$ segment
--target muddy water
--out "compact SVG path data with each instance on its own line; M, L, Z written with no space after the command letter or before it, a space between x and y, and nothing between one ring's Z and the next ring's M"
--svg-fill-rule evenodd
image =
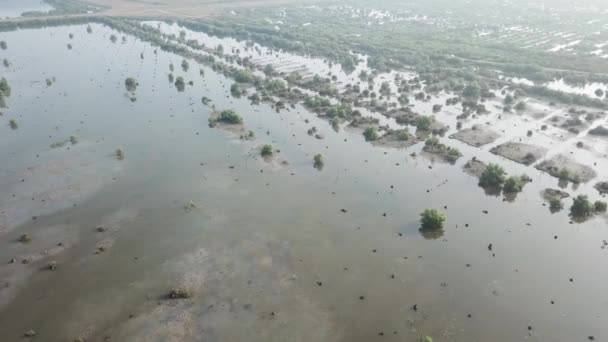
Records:
M606 218L599 217L582 224L570 225L565 211L551 215L538 194L554 178L526 169L535 180L511 203L484 194L476 180L459 170L464 160L453 166L409 155L421 146L405 150L383 149L364 142L362 136L345 131L334 132L329 124L300 107L276 114L268 105L251 106L248 100L229 96L231 81L207 68L203 79L195 62L183 73L180 57L159 51L129 36L125 42L110 43L110 30L94 24L92 35L81 26L28 30L0 34L10 47L1 54L13 64L4 74L14 90L0 120L4 134L0 135L0 261L0 341L18 341L26 330L35 329L39 341L63 341L81 337L91 340L138 341L405 341L429 335L436 341L582 341L593 335L599 341L606 339L605 264L608 250L600 248L608 236ZM200 96L207 96L218 109L233 108L243 116L246 128L255 131L255 140L243 141L230 131L206 126L211 109L201 104ZM444 210L449 218L442 236L422 236L418 231L418 213L428 206ZM195 82L180 93L167 80L170 62L175 65L175 75ZM162 297L173 287L186 288L193 296L187 300L167 300ZM258 158L259 147L268 143L281 150L270 163ZM129 76L137 78L136 103L125 97L124 80ZM312 167L312 155L322 152L326 164L321 172ZM78 143L51 149L50 144L76 136ZM313 125L326 137L318 141L305 133ZM480 152L459 146L467 159ZM114 150L123 148L125 160L115 160ZM16 242L22 233L32 237L29 243ZM11 131L8 119L15 118L20 128ZM55 272L46 267L52 260L58 262ZM57 78L48 88L45 78Z

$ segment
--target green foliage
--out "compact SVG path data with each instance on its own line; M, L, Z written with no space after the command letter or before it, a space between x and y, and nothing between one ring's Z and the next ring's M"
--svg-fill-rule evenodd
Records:
M563 207L563 204L560 198L556 197L549 199L550 209L553 213L554 212L560 211Z
M183 59L181 65L182 68L184 72L187 72L189 68L189 64L187 60L185 59Z
M521 192L525 183L522 178L524 177L509 176L506 180L505 180L503 189L505 193L516 193Z
M573 199L573 203L570 208L570 212L571 216L578 218L584 218L592 215L594 210L593 206L586 195L579 195Z
M9 85L7 80L4 77L0 79L0 92L3 96L8 97L10 97L11 93L11 88Z
M126 90L132 93L135 92L138 85L138 83L134 78L130 77L128 77L127 79L126 77L125 84Z
M314 95L316 96L306 96L304 100L304 105L309 108L312 109L316 109L329 106L331 105L329 99Z
M320 154L316 154L313 158L313 166L318 169L322 169L324 165L323 156Z
M407 129L401 129L397 134L397 139L401 141L407 141L410 139L410 135Z
M264 157L269 157L273 155L273 150L271 145L266 144L266 145L263 146L261 150L261 155Z
M422 229L426 229L430 230L441 229L446 218L444 214L435 209L425 209L421 214L421 223Z
M9 121L10 128L14 130L18 128L18 126L17 121L13 118L12 117Z
M230 89L230 91L233 96L238 98L239 97L242 95L242 92L240 88L238 83L233 83Z
M232 76L236 82L243 83L249 83L253 82L254 78L253 74L248 70L243 70L239 69L232 74Z
M115 155L118 160L123 160L125 156L124 153L124 151L120 148L119 148L115 151Z
M479 185L483 187L492 187L501 188L505 182L506 174L502 167L494 163L490 163L481 175L479 181Z
M182 76L178 76L175 81L175 86L179 92L183 92L185 89L185 84L184 80Z
M602 201L599 201L599 200L594 203L594 211L598 213L603 213L607 211L607 203Z
M241 124L243 120L242 119L235 111L231 110L223 110L220 114L217 120L228 124Z
M267 64L264 69L264 71L265 75L269 76L273 75L273 74L275 71L272 65L271 64Z
M364 136L366 141L374 141L378 139L378 133L376 128L371 126L365 129L363 133Z
M423 131L428 131L432 128L431 127L435 120L433 116L420 116L416 121L416 126L418 130Z
M6 50L7 48L7 43L4 41L0 41L0 47L2 50Z
M465 98L475 99L479 98L481 93L479 85L475 84L469 84L464 88L462 93Z

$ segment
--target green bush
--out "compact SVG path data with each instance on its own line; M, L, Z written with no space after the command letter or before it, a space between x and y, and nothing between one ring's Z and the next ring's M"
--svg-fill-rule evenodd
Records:
M416 120L416 125L417 129L422 131L426 131L430 130L431 126L432 125L434 121L434 117L430 116L421 116Z
M133 78L132 77L128 77L127 79L126 77L125 84L126 90L130 92L135 92L138 85L137 81Z
M488 166L480 176L479 185L483 187L494 187L501 188L505 182L506 174L502 167L491 162Z
M366 141L374 141L378 139L378 133L376 128L374 127L369 127L365 129L363 133L364 136Z
M554 212L560 211L563 207L563 206L562 202L560 198L554 197L556 198L551 198L549 202L551 211Z
M586 195L579 195L573 199L573 203L570 209L571 216L581 218L591 216L594 210L593 206Z
M444 214L435 209L425 209L421 214L421 224L423 229L432 230L441 229L446 218Z
M316 154L313 158L314 163L313 166L318 169L319 169L323 168L324 164L323 158L321 154Z
M267 144L263 146L261 150L261 155L264 157L268 157L273 155L273 150L271 145L270 145Z
M243 120L242 119L235 111L231 110L225 110L220 113L220 114L217 120L221 122L222 122L230 124L241 124Z
M507 193L517 193L523 190L524 182L521 177L518 177L512 176L510 177L509 177L505 180L503 190Z
M607 211L607 203L602 201L599 201L599 200L594 203L594 211L598 213L603 213Z

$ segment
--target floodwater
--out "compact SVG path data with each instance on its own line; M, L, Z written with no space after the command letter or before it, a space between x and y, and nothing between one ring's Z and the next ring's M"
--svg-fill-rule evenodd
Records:
M267 104L252 106L246 98L236 99L228 94L232 81L191 61L187 73L180 69L181 57L154 48L128 35L125 43L110 43L111 30L95 24L91 35L82 26L24 30L0 34L9 46L1 55L13 64L3 72L13 89L0 123L0 261L0 341L17 341L31 328L42 341L88 340L141 341L410 341L429 335L436 341L586 341L592 335L597 342L607 339L608 296L605 290L608 230L606 218L599 216L580 224L569 224L567 210L552 215L538 194L547 186L556 187L557 179L451 140L465 154L454 166L411 154L419 145L406 150L386 149L367 144L361 135L344 130L335 133L328 122L299 107L277 113ZM499 161L511 171L528 173L534 179L512 203L484 193L475 179L460 170L465 161L476 154L484 161ZM255 140L240 140L234 133L206 125L211 109L201 103L201 96L209 97L218 110L233 109L242 115L247 130L255 131ZM442 209L448 217L443 234L421 236L418 230L419 213L426 208ZM170 63L176 65L174 74L194 83L181 93L167 79ZM134 103L125 94L124 79L132 76L139 82ZM170 301L163 297L174 287L186 288L193 296ZM257 157L263 143L280 150L271 162ZM320 171L313 168L312 157L322 152L326 166ZM314 125L326 138L320 141L305 134ZM78 143L51 149L51 144L67 140L74 135ZM17 242L22 233L32 237L29 243ZM114 158L118 147L124 151L124 160ZM13 131L7 123L13 117L19 124ZM49 262L56 261L57 270L48 270ZM454 118L448 110L443 119ZM504 128L515 123L505 119ZM46 78L56 80L47 87Z
M45 2L41 0L0 0L0 18L11 18L20 17L23 13L32 11L36 11L47 12L53 9L53 7Z

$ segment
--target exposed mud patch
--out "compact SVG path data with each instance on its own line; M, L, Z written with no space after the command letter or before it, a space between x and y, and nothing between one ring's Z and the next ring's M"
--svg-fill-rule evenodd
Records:
M574 161L563 155L556 155L549 159L542 162L535 167L542 171L544 171L552 175L552 176L576 182L587 182L596 177L596 172L590 167ZM563 173L567 173L566 177Z
M461 130L449 136L450 138L458 140L475 147L479 147L493 142L500 137L500 135L488 127L484 125L474 125L470 128Z
M534 163L541 158L547 153L547 149L543 147L527 144L515 142L508 142L497 146L491 149L490 152L501 156L516 162L526 165L530 165Z
M463 170L467 173L478 178L482 176L480 175L486 170L487 166L485 163L476 159L471 159L463 166Z

